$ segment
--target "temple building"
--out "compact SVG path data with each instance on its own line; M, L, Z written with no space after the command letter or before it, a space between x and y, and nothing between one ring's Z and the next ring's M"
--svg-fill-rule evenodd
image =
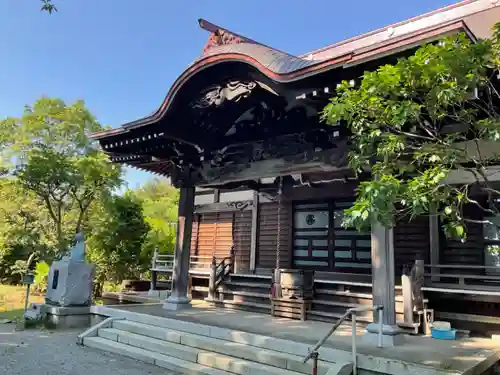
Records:
M500 241L496 225L470 224L467 242L449 240L443 234L437 218L427 216L399 222L391 229L374 222L371 232L363 233L341 226L343 211L353 203L359 179L371 179L370 174L356 177L348 167L349 131L341 124L332 127L320 121L320 113L342 80L358 82L363 73L411 54L421 45L455 33L464 33L473 41L491 35L491 27L500 20L500 2L489 0L467 0L429 13L297 56L276 49L201 19L198 25L208 33L208 40L200 55L174 82L158 110L150 116L93 135L111 161L170 178L173 185L180 188L179 219L171 292L164 304L164 309L179 309L189 305L190 298L206 298L221 307L259 312L320 321L336 321L350 306L383 305L384 332L389 335L398 328L422 333L427 320L436 319L451 321L458 327L483 333L497 329L500 322L500 265L500 260L487 249ZM280 307L276 300L286 298L310 301L300 309ZM377 321L377 314L369 310L357 319L369 323ZM302 285L302 290L293 290L293 283L284 285L283 273ZM408 298L405 281L407 274L411 284Z

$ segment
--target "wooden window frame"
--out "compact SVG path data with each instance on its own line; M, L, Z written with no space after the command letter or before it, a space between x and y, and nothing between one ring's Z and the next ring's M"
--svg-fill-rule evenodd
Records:
M358 251L357 240L371 240L370 234L361 234L353 236L341 235L335 232L346 229L342 227L335 227L334 212L345 208L336 206L342 203L352 203L353 199L342 198L317 201L319 200L307 200L293 201L291 218L292 224L292 236L291 247L292 267L296 269L311 269L319 271L328 272L371 274L371 267L358 267L336 266L338 262L347 263L347 258L343 258L335 257L335 251L351 251L352 255L351 261L355 261L358 263L371 264L371 249L369 250L370 256L366 261L361 261L357 256ZM295 213L300 212L320 211L325 212L324 208L297 209L297 205L312 205L314 204L326 204L328 212L328 228L327 233L324 237L327 241L327 246L318 250L327 251L328 257L300 256L296 256L294 251L298 248L295 245L295 239L308 239L307 237L294 235L298 229L295 226ZM328 266L309 265L297 265L296 260L311 261L324 261L328 262ZM335 239L346 239L351 240L351 246L347 247L335 246ZM301 228L300 231L307 232L307 229ZM323 239L320 235L316 239Z

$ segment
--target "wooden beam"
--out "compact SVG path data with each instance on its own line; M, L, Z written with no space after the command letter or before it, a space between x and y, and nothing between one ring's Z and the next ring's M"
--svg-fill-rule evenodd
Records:
M348 165L348 151L346 144L340 145L337 148L328 150L308 152L304 152L290 157L237 164L233 164L219 167L214 167L208 163L201 171L200 177L196 184L198 186L210 185L249 180L255 180L261 178L275 177L293 174L307 173L325 171L336 171Z
M194 211L196 214L216 212L225 212L240 211L244 211L251 210L254 204L252 200L248 200L246 201L240 201L226 202L214 203L199 205L195 205Z

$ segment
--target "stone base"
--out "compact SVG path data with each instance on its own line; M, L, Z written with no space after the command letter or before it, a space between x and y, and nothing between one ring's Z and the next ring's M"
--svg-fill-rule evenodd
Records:
M43 305L42 310L44 314L46 322L52 327L65 329L70 328L88 328L91 324L91 320L90 307L60 307L47 305Z
M148 296L151 297L159 297L160 295L160 291L158 290L150 289L148 292Z
M402 330L398 326L383 325L382 330L382 347L392 347L401 345L405 342L405 337ZM379 345L379 325L376 323L372 323L367 326L367 328L365 332L361 339L363 343L375 347Z
M170 291L166 290L151 290L151 288L148 292L148 296L151 297L153 297L165 299L169 297L170 293Z
M58 261L51 264L48 279L48 284L45 298L46 304L51 304L55 306L63 306L67 307L76 306L88 306L91 304L92 292L94 269L93 265L81 262L70 262Z
M191 303L189 299L184 297L185 298L179 297L175 297L169 296L165 301L163 305L163 308L167 310L179 310L191 308Z
M42 319L44 314L42 310L42 308L43 304L33 303L29 307L24 314L24 318L27 320L32 320L37 321Z

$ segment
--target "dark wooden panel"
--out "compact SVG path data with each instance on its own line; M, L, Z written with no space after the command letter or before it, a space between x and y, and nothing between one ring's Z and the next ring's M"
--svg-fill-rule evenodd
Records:
M445 246L441 246L440 263L444 264L484 265L484 245L485 247L482 224L474 223L468 223L466 228L467 234L467 240L463 243L459 240L447 239L443 234L441 243ZM483 218L483 214L480 210L473 206L469 206L464 209L464 215L473 219L480 220Z
M348 182L334 182L327 184L323 184L318 187L313 187L303 186L290 188L285 190L284 197L285 200L309 200L328 199L333 198L337 199L342 198L351 198L355 196L355 190L357 186L357 182L350 181Z
M246 272L249 270L250 262L251 237L252 223L252 211L242 211L234 213L233 238L235 257L235 272Z
M405 220L397 223L394 229L395 266L396 275L401 275L402 269L404 265L413 265L417 259L423 259L426 264L429 264L430 251L429 218L426 216L420 216L422 217L417 217L410 221Z
M258 233L257 256L257 267L262 268L274 268L276 263L276 254L278 234L278 204L274 202L272 203L263 203L259 205L259 218L258 222L259 226ZM291 204L287 202L282 202L281 213L281 227L279 235L280 241L280 267L290 267L290 241L291 219Z

